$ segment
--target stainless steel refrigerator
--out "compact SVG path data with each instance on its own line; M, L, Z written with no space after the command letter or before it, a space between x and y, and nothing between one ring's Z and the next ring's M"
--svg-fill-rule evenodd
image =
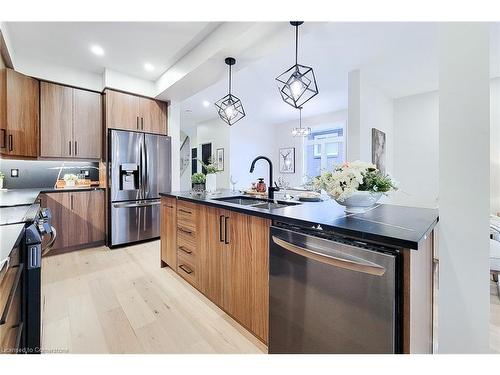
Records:
M108 136L108 153L109 193L109 216L108 245L115 246L145 240L157 238L160 234L160 192L169 192L171 188L171 139L167 136L130 131L116 130L110 129Z

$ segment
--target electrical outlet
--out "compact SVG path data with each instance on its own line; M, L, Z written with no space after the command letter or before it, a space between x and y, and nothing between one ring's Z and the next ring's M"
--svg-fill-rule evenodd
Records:
M15 168L17 169L11 169L11 177L17 177L15 178L19 177L19 169Z
M85 177L89 177L90 175L90 171L88 170L80 170L81 175L82 174L84 174Z

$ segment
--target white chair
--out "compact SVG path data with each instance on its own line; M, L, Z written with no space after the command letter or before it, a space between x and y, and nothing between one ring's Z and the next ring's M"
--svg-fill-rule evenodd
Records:
M499 299L500 297L500 283L499 279L500 271L500 218L492 216L490 222L490 231L491 235L490 242L490 273L494 281L497 285Z

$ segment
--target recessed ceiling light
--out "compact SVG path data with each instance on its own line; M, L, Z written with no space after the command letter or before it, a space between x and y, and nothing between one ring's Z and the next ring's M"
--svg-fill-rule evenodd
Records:
M104 50L101 46L97 45L92 45L90 49L92 50L90 51L96 55L100 56L104 55Z
M209 101L205 100L204 100L202 104L203 104L204 107L209 107L210 103Z
M153 71L154 70L154 66L150 63L145 63L144 66L145 70L149 71Z

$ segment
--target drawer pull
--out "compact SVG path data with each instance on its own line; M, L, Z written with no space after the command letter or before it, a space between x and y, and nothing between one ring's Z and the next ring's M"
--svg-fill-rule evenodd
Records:
M171 205L168 205L164 204L163 207L169 208L173 209L171 208L175 208Z
M179 211L184 213L191 214L192 214L192 212L187 210L181 209L179 209Z
M179 249L180 250L188 254L192 254L192 251L188 249L187 250L184 246L180 246L178 247Z
M185 273L190 274L193 272L191 269L183 264L178 267L183 270Z
M192 235L192 231L187 230L179 227L178 229L182 232L188 234L188 235Z
M3 312L0 319L0 325L4 324L7 320L8 315L15 296L20 283L20 281L23 271L24 266L22 263L19 265L11 268L18 268L15 279L6 304Z

